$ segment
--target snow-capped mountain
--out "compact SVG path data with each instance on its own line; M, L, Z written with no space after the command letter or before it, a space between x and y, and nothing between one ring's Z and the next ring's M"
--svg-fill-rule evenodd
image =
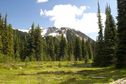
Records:
M90 40L89 41L94 43L95 41L85 34L79 31L66 27L57 28L55 27L51 27L47 28L44 28L46 29L42 28L41 27L42 31L41 35L44 37L49 36L58 37L62 35L63 33L63 35L66 39L70 41L74 41L76 36L81 38L79 39L83 39L82 38L86 41L86 40ZM23 31L23 32L27 32L25 31ZM23 30L19 30L21 31ZM28 32L28 29L27 31Z
M79 31L66 27L57 28L55 27L48 27L50 28L42 29L42 36L54 36L52 37L61 36L63 33L64 37L66 37L68 39L72 39L73 37L73 40L75 36L77 36L81 38L84 38L85 40L89 40L94 42L94 40L90 38L90 37L83 33Z

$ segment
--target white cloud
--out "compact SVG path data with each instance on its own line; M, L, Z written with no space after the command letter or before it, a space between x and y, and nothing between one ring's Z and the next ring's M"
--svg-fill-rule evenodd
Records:
M44 14L43 10L41 8L40 10L40 15L43 16Z
M41 3L48 2L48 0L37 0L37 3Z
M41 12L40 15L43 16L43 15L49 17L50 21L53 21L54 22L54 26L57 27L68 27L73 28L77 30L79 30L84 33L88 34L90 33L94 33L98 32L98 26L97 21L98 23L97 18L97 13L93 12L88 13L86 12L85 12L88 7L84 6L76 7L78 6L68 4L66 5L55 5L52 10L44 10L44 12L41 8ZM105 14L101 13L103 24L105 21Z

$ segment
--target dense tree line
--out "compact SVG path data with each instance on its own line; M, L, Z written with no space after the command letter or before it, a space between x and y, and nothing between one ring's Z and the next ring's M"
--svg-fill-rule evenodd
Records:
M63 33L62 35L57 37L47 36L44 37L41 35L42 31L39 25L37 26L33 23L31 26L31 28L27 34L27 32L23 32L12 28L14 27L10 26L12 25L7 23L7 15L3 17L0 14L0 61L3 62L9 61L7 62L14 61L46 61L44 60L59 61L65 60L74 61L78 61L82 60L86 62L89 60L87 59L92 59L94 53L93 48L94 44L88 40L85 39L72 34L68 30L66 38Z
M97 66L103 66L103 67L105 66L116 65L116 68L126 68L126 55L125 57L126 53L126 28L125 30L126 26L126 0L117 0L118 10L118 15L117 19L118 23L117 24L117 29L114 21L114 20L111 14L111 11L110 6L107 5L105 13L106 13L106 18L105 25L104 36L102 32L103 32L103 28L101 18L100 11L100 7L98 2L98 21L99 29L98 38L96 42L95 49L94 65Z
M98 4L98 17L99 33L98 38L96 42L95 52L94 65L97 66L104 66L102 67L107 66L114 65L116 62L116 48L117 44L116 46L117 40L117 31L115 23L112 15L111 14L111 10L109 5L106 6L106 11L105 9L106 18L105 25L104 34L103 32L102 19L101 21L100 9L99 2Z
M103 27L101 14L99 2L98 5L98 25L99 29L98 36L96 42L92 42L88 39L87 39L77 36L69 31L68 30L66 36L64 36L64 33L57 37L47 36L42 37L41 33L42 31L39 25L37 25L37 26L33 23L29 32L24 32L14 29L13 28L11 24L8 24L7 19L7 15L4 16L0 15L0 62L20 61L27 61L25 60L32 61L46 61L44 60L59 61L65 60L74 61L85 61L86 64L89 59L93 59L93 65L103 67L112 65L116 65L117 68L125 68L126 62L126 55L125 57L126 51L126 26L125 21L126 23L126 14L125 16L126 10L126 1L124 0L117 0L118 10L118 14L117 21L118 19L117 29L112 15L110 6L108 5L107 4L105 12L106 16L105 27Z
M117 33L116 26L113 18L111 14L111 10L109 5L106 6L105 14L106 14L105 29L103 34L103 28L102 21L100 13L100 6L98 2L98 25L99 29L98 38L96 42L95 52L94 65L97 66L107 66L115 64L116 57L115 55L116 51L117 35L116 35Z
M117 36L118 40L117 38L117 50L116 55L117 59L116 66L118 68L126 68L126 0L117 0L117 2L118 8L117 6L118 10L118 17L117 18L118 22L117 26L118 24L117 34L118 32Z

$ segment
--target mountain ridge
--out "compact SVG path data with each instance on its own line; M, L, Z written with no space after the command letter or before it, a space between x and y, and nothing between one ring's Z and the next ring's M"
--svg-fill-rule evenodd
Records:
M82 31L77 30L67 27L62 27L60 28L54 27L42 28L41 26L42 31L41 35L44 37L49 36L58 37L56 36L61 36L63 33L63 35L65 38L69 38L69 35L74 36L72 37L78 36L76 37L80 37L81 40L83 38L86 42L86 40L90 40L91 42L95 42L95 40L94 40L84 33L80 32ZM28 32L28 30L26 31L26 30L22 32ZM22 31L21 29L20 31Z
M94 40L87 35L83 33L80 31L67 27L55 28L57 27L49 27L45 29L43 27L42 32L42 36L51 36L55 37L60 36L63 34L63 36L67 38L70 34L71 32L71 35L79 37L82 39L83 38L86 40L90 40L92 42L96 42Z

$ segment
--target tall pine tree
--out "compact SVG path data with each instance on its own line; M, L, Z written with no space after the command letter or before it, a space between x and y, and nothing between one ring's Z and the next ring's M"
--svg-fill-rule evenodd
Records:
M85 45L84 38L82 38L82 57L84 60L86 64L87 60L86 49Z
M8 34L7 36L8 33L7 28L8 30L7 25L7 14L4 18L4 20L2 28L3 29L2 38L3 47L2 51L3 49L3 54L7 55L8 51L8 37L7 39Z
M81 45L80 38L78 37L76 37L74 50L75 61L81 60L81 55L82 57L81 52Z
M41 58L42 52L42 41L41 30L39 26L39 25L35 28L34 33L34 44L35 48L34 46L35 54L36 61L40 61L42 57Z
M98 26L99 28L98 37L96 41L95 50L94 64L96 66L102 66L103 60L104 60L103 56L104 52L103 54L103 46L104 48L103 44L104 46L103 37L103 28L101 19L101 15L100 12L101 14L100 10L100 6L98 2Z
M13 58L14 58L14 47L13 34L13 30L11 24L9 24L7 30L7 40L8 48L7 55Z
M66 40L63 35L62 33L60 42L59 47L59 60L63 60L64 56L65 58L66 52Z
M70 61L74 61L73 53L75 51L73 50L74 46L73 47L74 43L73 45L74 41L73 43L70 41L66 44L69 44L67 46L67 50L68 60Z
M106 9L106 16L105 29L104 38L105 42L104 57L104 62L103 60L104 64L102 65L107 66L114 64L115 56L116 42L116 28L114 20L111 14L111 10L109 6L107 6Z
M117 58L117 62L116 67L119 68L126 68L126 0L117 0L118 10L118 42L117 46L118 44L117 49L117 54L116 52Z
M55 53L54 48L54 44L53 37L51 36L47 36L46 39L46 52L48 56L47 59L50 60L54 60L54 55Z
M2 29L3 24L2 17L0 13L0 53L2 53L3 44L2 43L2 39L3 27Z
M35 27L34 22L31 27L31 31L30 29L29 34L27 37L28 38L27 43L27 57L28 57L30 61L35 60L34 57L35 59L35 46L34 42L35 44L34 40L35 42L34 38L35 40L34 35Z
M13 40L14 38L14 56L15 60L19 60L20 58L20 53L19 40L19 35L17 33L18 30L14 30L14 35L13 33L14 37Z

